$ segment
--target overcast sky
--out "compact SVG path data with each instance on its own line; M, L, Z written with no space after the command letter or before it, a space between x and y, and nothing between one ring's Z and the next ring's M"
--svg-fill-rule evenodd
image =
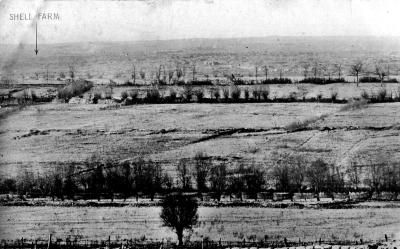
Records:
M125 41L194 38L220 38L243 37L282 36L341 36L345 35L400 36L400 1L396 0L281 0L199 0L120 1L29 1L0 0L0 43L35 43L35 27L31 21L10 21L10 14L17 13L28 13L35 14L37 9L41 12L58 12L61 20L55 21L39 21L38 26L38 43L53 43L91 41Z

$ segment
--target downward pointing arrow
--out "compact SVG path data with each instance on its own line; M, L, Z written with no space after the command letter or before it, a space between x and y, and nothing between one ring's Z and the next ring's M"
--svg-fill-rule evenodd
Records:
M34 49L36 56L38 54L39 50L37 48L37 20L36 23L36 44L35 51Z

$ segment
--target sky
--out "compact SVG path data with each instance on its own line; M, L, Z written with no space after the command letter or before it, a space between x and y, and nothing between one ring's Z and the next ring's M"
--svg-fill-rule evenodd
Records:
M24 13L34 15L38 13L58 13L60 20L38 20L38 43L93 42L156 40L199 38L216 38L286 36L400 36L400 30L397 25L400 21L400 1L396 0L242 0L164 0L102 1L95 1L91 0L79 1L0 0L0 43L10 43L14 44L25 43L35 43L35 25L33 20L15 21L10 20L10 14Z

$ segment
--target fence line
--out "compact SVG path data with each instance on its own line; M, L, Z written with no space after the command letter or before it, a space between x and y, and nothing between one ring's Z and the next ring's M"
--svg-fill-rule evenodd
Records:
M115 248L160 249L182 248L173 242L167 241L147 240L131 239L111 240L110 237L106 240L101 240L71 239L68 237L64 240L57 238L53 240L50 234L48 240L40 239L35 240L22 238L15 240L0 240L0 249L71 249L102 248L114 249ZM346 246L363 245L373 243L372 241L365 241L361 240L357 241L351 240L328 241L330 240L304 241L289 241L286 239L279 241L278 240L274 241L265 240L261 241L247 241L244 239L241 241L223 241L225 240L213 241L207 240L186 242L183 247L193 249L207 249L230 248L236 247L239 248L248 248L252 247L259 248L275 248L304 246L311 246L325 244L331 245Z

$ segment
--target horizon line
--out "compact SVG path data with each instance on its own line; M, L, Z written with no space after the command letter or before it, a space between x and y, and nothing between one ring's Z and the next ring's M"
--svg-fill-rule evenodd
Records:
M153 42L158 42L179 41L202 40L223 40L246 39L257 39L280 38L396 38L400 39L400 35L273 35L269 36L259 36L237 37L217 37L213 38L207 37L182 38L168 39L156 39L134 40L123 40L101 41L93 41L95 40L87 41L81 41L61 42L57 42L51 43L47 42L43 43L37 43L43 45L54 45L69 44L92 43L130 43ZM36 45L32 42L25 43L24 41L19 43L0 43L0 45Z

